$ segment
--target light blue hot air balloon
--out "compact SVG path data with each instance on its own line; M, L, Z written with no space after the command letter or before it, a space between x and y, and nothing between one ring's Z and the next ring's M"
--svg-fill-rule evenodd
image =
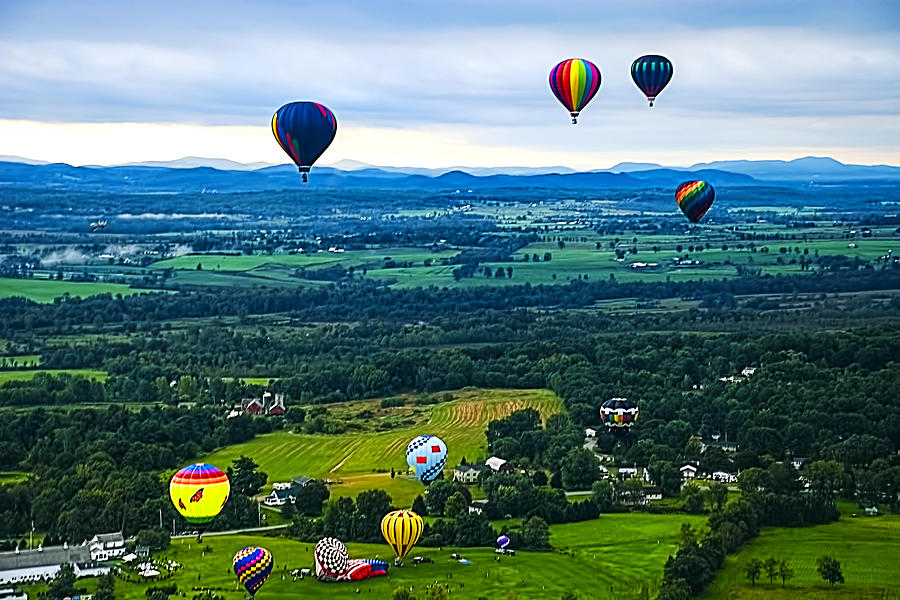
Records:
M447 456L447 446L440 438L430 435L423 435L415 438L408 444L406 451L407 462L414 470L417 477L423 484L428 485L437 478L446 464Z

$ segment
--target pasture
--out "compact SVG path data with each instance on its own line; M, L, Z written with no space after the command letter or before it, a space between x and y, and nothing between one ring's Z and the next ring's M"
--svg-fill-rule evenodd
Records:
M102 382L106 380L108 375L106 371L91 369L37 369L35 370L26 370L0 371L0 385L10 381L28 381L34 378L38 374L44 374L57 376L65 374L84 377L88 379L94 379Z
M82 298L100 294L120 295L124 296L147 292L147 290L138 289L122 284L99 282L80 282L32 279L0 278L0 299L15 297L23 297L38 303L51 303L55 298L67 295Z
M702 598L706 599L751 600L768 600L801 598L818 599L838 598L871 599L900 598L900 514L853 518L845 513L840 520L830 524L805 528L765 528L758 537L734 555L727 558L723 568ZM751 557L763 560L771 556L787 560L796 575L783 589L780 580L770 584L767 577L753 587L742 572ZM820 577L816 570L816 558L827 553L840 561L846 583L831 588Z
M405 447L413 437L426 433L440 436L448 445L447 473L465 457L470 460L487 459L485 431L489 422L503 417L520 408L536 408L544 419L563 410L562 401L548 390L472 390L454 392L454 400L426 407L398 407L384 410L383 414L372 419L389 419L393 416L404 415L416 423L384 431L349 432L340 434L308 434L283 431L260 436L248 442L224 448L199 458L223 468L242 455L252 457L269 476L268 483L287 481L299 474L336 481L330 488L333 496L353 496L365 489L385 489L399 505L407 505L424 489L419 482L406 474ZM392 479L389 473L392 468L399 474ZM355 404L376 406L378 401Z
M679 515L611 514L592 521L551 527L551 552L518 552L517 556L498 559L491 548L415 548L410 556L424 556L434 559L434 564L413 565L409 559L403 568L391 568L388 576L357 582L325 584L310 578L294 581L289 573L294 569L313 567L313 544L280 538L237 535L205 537L200 547L194 539L176 539L164 554L186 567L165 583L174 583L190 598L198 587L210 588L228 600L238 600L245 597L231 570L231 559L235 552L246 546L263 546L272 552L275 564L271 577L258 594L259 600L287 598L366 598L384 600L398 587L411 587L419 599L424 597L427 585L438 580L451 588L451 597L466 600L480 597L505 598L513 590L518 600L559 599L566 591L575 591L583 597L636 598L643 583L652 594L657 588L665 560L675 550L678 531L682 522L689 521L699 526L704 519ZM348 544L350 557L391 559L391 552L386 544ZM128 583L117 581L116 598L123 600L143 600L148 583ZM452 553L458 553L471 562L467 566L449 558ZM92 590L94 581L82 580ZM208 545L212 552L203 552Z

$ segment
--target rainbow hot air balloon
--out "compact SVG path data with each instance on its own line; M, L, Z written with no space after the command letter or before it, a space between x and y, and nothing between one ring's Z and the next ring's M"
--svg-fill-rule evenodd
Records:
M266 581L273 570L273 558L271 553L264 548L248 547L237 552L233 559L233 569L235 574L252 598Z
M651 108L655 99L671 80L673 73L673 66L670 60L662 56L656 55L646 55L638 58L632 63L631 72L632 78L637 86L645 95L649 101Z
M398 510L389 513L382 519L381 526L383 537L399 559L403 559L417 542L423 530L423 520L418 514L410 510Z
M301 174L304 183L308 180L307 176L311 167L329 146L335 137L337 129L336 116L326 107L316 102L294 102L282 106L272 117L272 130L280 146L296 164Z
M416 475L423 484L428 485L438 477L446 463L447 457L447 448L445 444L440 438L430 435L421 435L409 442L406 451L408 465L414 469Z
M682 211L693 224L699 222L709 209L713 203L715 196L715 192L713 186L704 181L688 181L680 184L675 191L675 196L679 207Z
M230 484L226 474L216 467L205 463L197 463L179 470L172 478L169 486L170 498L177 511L191 524L203 525L213 521L223 508L229 496L230 490Z
M601 75L599 70L592 62L582 59L568 59L557 64L550 72L549 81L551 89L556 97L570 113L572 117L572 123L576 124L579 113L591 100L596 94L601 83Z
M600 415L601 420L612 433L621 434L627 432L634 424L638 416L639 410L636 404L624 398L613 398L601 404Z

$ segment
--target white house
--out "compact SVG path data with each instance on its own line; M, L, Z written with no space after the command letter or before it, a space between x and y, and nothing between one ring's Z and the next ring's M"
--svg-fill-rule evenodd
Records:
M637 469L632 467L624 467L618 469L618 474L622 479L628 478L637 477Z
M877 507L869 507L865 508L865 514L868 516L876 516L878 515L878 511Z
M104 575L109 572L110 567L107 563L93 560L91 554L91 549L85 544L68 547L68 545L9 552L0 553L0 584L17 584L47 580L55 577L62 564L67 563L72 564L77 577Z
M27 593L20 589L10 588L0 589L0 600L28 600L28 596Z
M741 372L741 376L749 377L754 375L757 369L756 367L745 367Z
M454 469L453 476L454 481L465 484L472 484L477 483L480 473L485 470L485 467L478 465L464 465L460 464Z
M711 474L711 479L719 482L726 483L737 483L737 476L733 473L721 471L716 471Z
M686 480L695 478L699 469L695 466L690 464L686 464L679 469L682 479Z
M289 502L292 504L296 502L296 498L293 487L288 487L290 488L273 489L269 496L268 496L263 500L263 504L267 506L282 506Z
M658 500L662 500L663 496L661 488L656 486L644 488L644 498L645 502L653 501Z
M512 466L504 459L497 457L492 456L485 463L485 465L495 472L507 472L512 470Z
M106 534L97 534L92 539L87 541L91 556L93 561L105 561L121 557L125 555L126 551L124 538L121 532Z
M475 500L470 503L468 509L468 513L474 513L481 514L483 513L488 501L486 500Z
M586 428L585 431L585 437L588 438L595 438L597 434L596 430L592 428Z
M796 457L792 458L790 462L794 469L800 470L803 466L809 459L805 457Z

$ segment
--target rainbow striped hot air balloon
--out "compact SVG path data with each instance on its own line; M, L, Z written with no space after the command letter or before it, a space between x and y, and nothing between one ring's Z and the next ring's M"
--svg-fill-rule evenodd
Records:
M639 413L638 406L625 398L613 398L603 403L600 409L600 418L610 431L617 434L621 434L627 431L634 425Z
M282 106L273 116L271 125L273 133L281 148L296 164L301 174L303 183L307 181L307 175L314 163L328 147L335 137L337 129L336 117L326 106L315 102L294 102Z
M713 186L704 181L688 181L680 184L675 191L675 196L679 207L682 211L693 224L699 222L709 209L713 203L715 196L715 192Z
M601 82L601 75L599 70L592 62L582 59L568 59L559 63L551 70L549 78L550 87L557 98L570 113L572 117L572 123L576 124L579 113L598 92Z
M237 552L233 559L233 569L235 574L252 598L269 577L273 569L273 558L271 553L264 548L248 547Z
M205 463L197 463L179 470L172 478L169 486L170 498L177 511L191 524L202 525L211 522L221 511L229 497L230 489L230 484L226 474L216 467Z
M382 534L386 541L396 554L397 558L401 559L406 556L419 539L423 530L423 520L418 514L410 510L399 510L388 513L383 519L381 525Z

